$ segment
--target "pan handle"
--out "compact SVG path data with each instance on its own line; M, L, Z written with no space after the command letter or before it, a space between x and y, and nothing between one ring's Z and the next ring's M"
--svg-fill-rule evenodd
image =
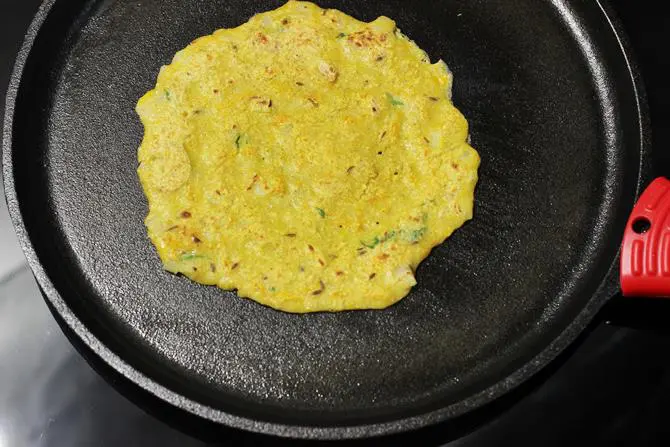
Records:
M647 297L647 298L670 297L670 180L660 176L652 182L643 193L634 208L628 220L623 238L620 261L620 279L622 294L626 296Z

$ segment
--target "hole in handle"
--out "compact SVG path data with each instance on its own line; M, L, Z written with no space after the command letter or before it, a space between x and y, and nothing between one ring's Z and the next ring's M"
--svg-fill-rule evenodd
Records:
M637 219L632 223L632 228L635 233L639 234L643 234L647 232L651 227L651 222L645 217L641 217Z

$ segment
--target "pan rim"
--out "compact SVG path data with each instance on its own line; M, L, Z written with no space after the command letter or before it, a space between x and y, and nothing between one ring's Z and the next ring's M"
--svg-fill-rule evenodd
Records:
M77 337L100 359L131 382L167 403L209 421L248 431L284 437L311 439L351 439L393 434L421 428L459 416L493 401L513 390L543 369L561 352L570 345L585 328L609 298L603 294L590 300L571 322L544 349L522 366L496 383L462 400L430 412L394 420L360 425L322 426L296 425L265 421L259 421L233 414L198 402L162 385L125 361L89 331L62 297L39 260L22 217L15 187L13 156L13 129L15 108L25 68L35 42L51 10L58 0L45 0L40 6L29 28L17 57L7 90L2 148L3 174L6 200L16 234L29 266L40 287L43 296ZM610 7L601 0L595 0L596 5L613 34L624 59L631 84L638 119L640 163L635 194L637 198L645 181L650 149L650 125L643 82L629 43L621 25L614 15ZM615 256L599 289L607 288L618 263Z

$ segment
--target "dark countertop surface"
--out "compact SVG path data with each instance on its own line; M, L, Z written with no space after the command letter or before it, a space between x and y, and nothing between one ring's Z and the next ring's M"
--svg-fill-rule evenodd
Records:
M615 300L584 336L539 377L504 401L496 404L478 418L464 419L459 427L439 427L420 445L478 446L564 446L580 440L594 445L625 446L670 445L670 359L670 323L670 310L664 303L648 305L645 313L634 314L623 300ZM3 262L11 271L0 271L0 447L27 446L199 446L208 444L181 432L147 413L124 396L134 397L132 388L116 383L125 393L120 393L99 376L69 343L46 306L31 274L16 251L15 244L0 238L0 252L12 262ZM662 12L663 2L618 0L613 3L630 35L647 85L653 125L656 169L658 174L670 175L670 85L665 80L670 67L664 44L670 40L670 14ZM3 2L0 8L0 95L3 99L12 63L22 36L39 2L35 0ZM247 437L242 433L212 434L189 421L162 416L170 425L210 440L217 437L221 445L253 445L272 440ZM606 324L603 320L628 321L652 328L632 329ZM383 445L407 444L407 438L384 440ZM0 229L8 227L6 213L0 208ZM149 404L153 415L162 411Z

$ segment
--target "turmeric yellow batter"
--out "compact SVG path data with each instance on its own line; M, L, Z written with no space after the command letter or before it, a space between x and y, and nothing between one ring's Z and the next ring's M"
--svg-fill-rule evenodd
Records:
M219 286L279 310L291 312L333 311L387 307L404 297L416 283L413 270L434 248L471 217L479 156L467 143L468 123L450 101L452 77L442 61L431 64L427 55L397 29L393 20L382 16L370 23L361 22L337 10L319 8L312 3L291 1L273 11L259 14L237 28L220 30L198 39L175 55L173 62L161 70L156 86L141 99L136 108L146 130L139 152L139 176L150 206L145 227L166 269L200 283Z

